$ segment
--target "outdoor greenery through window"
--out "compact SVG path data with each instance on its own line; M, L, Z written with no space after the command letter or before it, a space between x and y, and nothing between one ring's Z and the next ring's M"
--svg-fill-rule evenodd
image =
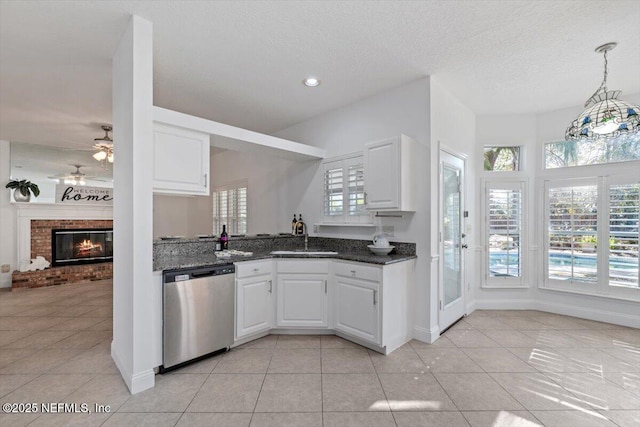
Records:
M549 169L627 161L640 160L640 134L622 135L618 138L610 139L601 138L596 140L572 141L564 141L549 143L545 144L545 168Z
M364 197L364 176L363 155L358 155L350 157L327 161L323 164L324 168L324 177L323 181L324 191L324 223L371 223L371 214L365 210Z
M486 280L487 284L499 284L503 285L520 283L522 274L521 267L522 258L521 254L523 223L522 212L523 188L524 182L507 183L503 182L487 182L485 187L486 193L486 225L487 229L486 248L487 257Z
M638 287L639 261L638 251L639 245L640 197L640 184L610 185L609 192L609 232L608 236L609 256L609 284L615 286L625 286Z
M585 186L580 186L548 188L548 275L549 279L566 280L577 280L591 282L597 281L597 259L595 245L597 241L597 188L594 184Z
M590 178L571 185L568 181L552 183L548 182L546 188L547 213L546 217L547 227L546 261L547 283L570 284L577 290L589 290L613 294L623 292L621 289L639 290L638 278L640 269L638 248L639 238L640 204L640 185L632 179L619 175L615 176Z
M484 146L484 171L516 171L520 170L520 146Z
M222 231L222 226L226 225L227 233L231 235L242 235L247 233L247 185L246 181L216 188L213 192L213 231L214 235L219 235Z

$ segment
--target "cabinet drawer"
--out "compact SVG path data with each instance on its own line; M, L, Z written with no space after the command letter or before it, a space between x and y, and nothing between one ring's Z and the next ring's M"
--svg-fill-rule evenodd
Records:
M277 273L292 273L315 274L329 274L329 261L291 260L277 261Z
M235 264L236 268L236 278L250 277L255 276L263 275L272 273L272 261L261 261L259 262L243 262Z
M369 266L361 264L340 263L336 262L334 265L334 273L339 276L349 277L372 281L379 282L381 279L381 269L377 267Z

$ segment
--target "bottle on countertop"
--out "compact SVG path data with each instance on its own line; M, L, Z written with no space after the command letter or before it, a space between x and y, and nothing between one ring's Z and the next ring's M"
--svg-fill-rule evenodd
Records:
M294 235L296 234L297 226L297 219L295 214L294 213L293 219L291 223L291 234Z
M302 218L302 214L299 214L299 218L296 224L296 235L303 235L304 233L304 227L305 229L304 223Z
M229 238L227 233L226 230L226 225L223 225L223 229L221 234L220 237L221 249L223 250L227 250L228 248L228 242Z

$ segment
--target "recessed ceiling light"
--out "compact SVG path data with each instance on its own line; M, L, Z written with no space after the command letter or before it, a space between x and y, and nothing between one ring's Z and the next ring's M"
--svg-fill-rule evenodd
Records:
M320 80L315 77L308 77L303 80L303 84L308 87L316 87L320 85Z

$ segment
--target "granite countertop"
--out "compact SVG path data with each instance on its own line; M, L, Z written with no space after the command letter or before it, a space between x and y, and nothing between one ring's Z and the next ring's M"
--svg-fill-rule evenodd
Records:
M269 252L254 252L252 256L233 256L229 258L218 258L212 253L185 256L177 255L158 256L154 258L153 267L153 271L199 267L217 265L229 265L237 262L250 261L264 259L278 259L283 258L292 259L334 259L383 265L406 261L417 258L417 255L395 254L391 254L383 256L378 255L368 252L340 252L336 255L311 255L303 252L299 254L291 255L273 255Z

